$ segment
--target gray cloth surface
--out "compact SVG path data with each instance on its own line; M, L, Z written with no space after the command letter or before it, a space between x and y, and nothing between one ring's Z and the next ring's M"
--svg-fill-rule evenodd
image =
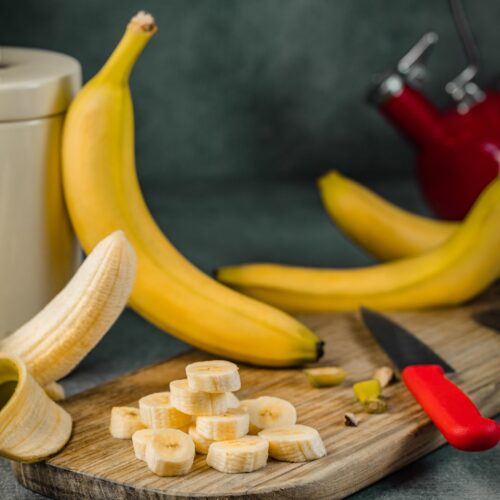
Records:
M148 202L155 216L165 231L182 252L198 265L207 271L223 264L261 260L324 266L348 266L366 264L371 261L341 235L323 212L313 181L283 183L244 183L190 184L182 186L162 186L160 191L149 190ZM389 499L466 499L485 500L497 498L500 491L500 448L479 454L465 454L446 446L353 496L358 499L384 498ZM184 344L156 329L130 311L126 311L99 345L63 383L68 393L73 394L121 374L172 356L188 348ZM424 205L413 183L408 181L390 181L374 188L397 203L420 212L424 211ZM16 484L7 461L0 461L0 498L9 500L40 498Z

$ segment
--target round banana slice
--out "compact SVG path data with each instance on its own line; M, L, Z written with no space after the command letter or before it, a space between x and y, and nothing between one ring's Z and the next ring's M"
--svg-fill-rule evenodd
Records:
M113 407L111 411L110 432L114 438L123 439L131 439L134 433L139 430L143 429L147 427L142 421L140 417L139 411L137 408L129 407Z
M241 383L237 365L228 361L220 360L197 362L190 364L186 367L186 373L190 389L212 393L218 393L236 391L240 389Z
M239 408L240 404L240 401L237 396L236 396L231 392L227 392L226 395L227 404L227 408Z
M44 389L46 393L49 397L51 399L54 401L60 401L65 399L65 392L64 387L60 384L56 382L52 382L44 387Z
M199 416L196 420L196 431L204 437L213 440L230 440L239 438L244 436L248 433L249 427L249 416L247 412L242 409L228 409L223 415L207 416Z
M172 405L177 409L185 414L198 416L201 415L222 415L227 409L227 398L226 393L209 393L200 391L196 391L189 388L187 379L172 381L170 384L170 397Z
M240 401L240 408L247 412L248 413L250 413L250 407L256 399L246 399ZM251 435L257 435L262 429L259 428L254 425L250 419L249 425L249 429L248 433Z
M44 390L28 372L26 366L19 358L5 354L0 354L0 456L23 462L34 462L46 458L62 449L69 439L72 431L72 420L70 415L56 403L49 398Z
M296 424L296 411L294 406L284 399L273 397L263 396L252 401L248 408L251 423L256 428L261 430L276 427L288 426Z
M292 425L290 426L273 428L264 430L259 433L259 436L269 442L269 455L273 458L280 461L295 462L301 462L313 460L320 458L326 455L326 450L319 434L317 430L311 427L303 425Z
M162 429L155 432L155 433L146 445L146 462L151 471L160 476L175 476L187 474L191 469L195 455L195 446L192 439L188 434L176 429Z
M161 392L159 393L154 393L144 397L139 400L140 416L143 422L148 426L154 429L167 428L175 428L180 429L187 428L192 422L192 416L181 412L174 407L171 402L170 392Z
M200 454L207 454L210 446L215 440L208 439L203 436L196 431L196 426L192 424L189 428L188 432L193 440L195 447L196 452Z
M268 454L268 441L257 436L246 436L235 440L221 441L215 442L210 445L206 461L209 466L221 472L228 473L238 473L251 472L262 468L267 464Z
M148 443L152 438L157 431L153 429L142 429L135 432L132 436L132 440L135 457L141 461L145 461L146 457L146 448Z

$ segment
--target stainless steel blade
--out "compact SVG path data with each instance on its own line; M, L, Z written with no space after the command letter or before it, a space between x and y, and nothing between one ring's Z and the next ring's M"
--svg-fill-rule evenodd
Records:
M401 370L408 366L415 365L439 365L443 368L445 372L452 372L455 370L426 345L401 326L391 320L383 315L367 308L361 307L360 310L363 321L374 337L397 367Z
M473 319L482 326L492 329L500 333L500 308L493 308L474 313L472 316Z

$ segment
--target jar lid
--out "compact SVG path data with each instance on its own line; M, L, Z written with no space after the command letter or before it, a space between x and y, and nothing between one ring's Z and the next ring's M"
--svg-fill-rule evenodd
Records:
M0 122L35 119L63 113L67 108L81 85L81 68L78 60L66 55L44 50L13 47L0 47Z

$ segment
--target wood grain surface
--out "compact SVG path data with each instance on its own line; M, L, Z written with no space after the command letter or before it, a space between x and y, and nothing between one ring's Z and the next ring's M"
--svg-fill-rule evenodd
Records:
M390 363L361 323L357 314L338 314L301 317L326 343L326 354L320 365L340 365L348 371L348 380L340 387L320 389L311 388L301 370L270 370L241 366L242 389L237 395L242 398L272 395L290 400L297 408L299 422L318 428L329 453L324 459L303 464L293 464L270 461L266 469L248 474L223 474L207 467L204 456L197 456L191 473L183 477L165 478L156 476L134 457L131 441L112 439L108 431L110 407L120 405L136 405L139 398L150 393L167 390L169 381L184 377L185 364L209 357L205 354L195 351L122 377L67 400L63 405L74 417L74 434L67 447L49 461L36 464L14 464L13 468L19 482L28 488L51 497L64 499L103 498L116 500L127 498L154 499L193 498L323 499L342 498L372 483L442 445L444 440L402 384L398 381L383 391L389 402L389 412L381 415L364 415L353 398L351 383L370 377L374 368ZM390 315L428 344L456 369L453 378L470 396L487 417L500 413L500 333L479 326L470 318L470 314L500 301L500 286L478 301L466 307L424 312L404 312ZM358 428L345 427L342 420L345 412L356 412L363 420Z

